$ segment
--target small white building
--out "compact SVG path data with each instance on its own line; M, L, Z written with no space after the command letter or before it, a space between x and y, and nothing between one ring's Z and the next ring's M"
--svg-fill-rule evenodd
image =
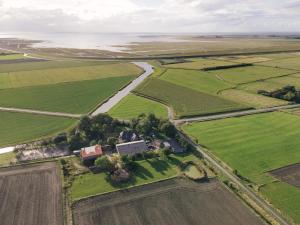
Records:
M130 142L119 144L116 145L117 150L120 155L133 155L139 153L141 153L147 150L147 146L145 141L143 140L138 141Z

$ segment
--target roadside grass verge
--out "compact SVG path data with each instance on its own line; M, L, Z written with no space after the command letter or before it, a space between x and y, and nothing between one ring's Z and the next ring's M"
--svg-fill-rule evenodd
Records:
M217 96L211 95L201 92L196 91L188 88L173 84L169 82L163 80L157 79L149 79L137 88L135 92L143 96L146 96L152 99L163 103L173 108L176 114L176 117L183 117L212 114L223 112L235 111L247 108L241 104L230 101Z
M141 97L133 94L130 94L123 99L115 106L108 112L108 114L115 118L128 120L134 118L143 113L147 114L152 113L153 113L159 118L164 118L164 119L168 118L168 112L166 106L163 105L159 103L146 98Z
M5 107L11 107L31 109L57 112L76 113L80 114L83 113L87 113L94 109L97 105L104 101L124 86L134 78L134 76L124 76L122 77L118 77L106 78L97 80L81 81L48 85L7 89L0 90L0 106Z
M274 113L270 113L234 118L184 125L183 130L190 136L198 140L199 143L203 145L212 153L232 168L237 170L240 175L254 183L261 187L261 193L265 195L273 205L294 220L297 224L300 222L299 209L300 190L280 181L272 183L277 180L266 172L299 162L300 158L299 149L300 141L299 137L300 133L300 123L299 116L281 112Z
M136 66L130 63L119 63L117 64L111 64L92 66L71 67L63 68L47 69L13 72L0 74L1 83L0 88L15 88L27 86L33 86L53 84L59 83L80 81L83 80L93 80L106 78L136 75L136 76L142 73L142 70Z
M170 178L178 175L180 171L178 167L179 163L185 161L189 161L197 159L194 155L186 153L181 155L172 155L170 160L164 161L166 160L153 159L138 161L136 161L136 167L134 173L134 179L126 183L116 186L111 185L106 178L108 176L104 173L93 174L91 172L76 176L72 184L71 189L71 196L73 201L78 200L82 198L105 193L131 187L145 184L150 183L161 180Z
M191 89L211 94L217 94L218 91L223 89L227 89L233 87L233 85L227 83L219 79L215 76L209 73L201 71L186 70L178 69L168 69L159 79L167 81L172 83L178 85Z
M53 117L49 116L18 113L6 112L0 112L0 128L1 126L0 135L0 147L8 146L42 138L60 132L62 132L75 124L78 120L57 117Z

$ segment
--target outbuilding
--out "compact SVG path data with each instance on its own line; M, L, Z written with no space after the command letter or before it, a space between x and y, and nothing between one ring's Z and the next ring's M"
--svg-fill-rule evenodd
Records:
M100 145L96 145L94 146L82 148L80 152L80 156L83 162L84 163L91 162L95 160L97 158L103 155L102 147Z
M147 150L147 146L145 141L143 140L138 141L130 142L119 144L116 145L117 150L120 155L133 155L139 153L141 153Z

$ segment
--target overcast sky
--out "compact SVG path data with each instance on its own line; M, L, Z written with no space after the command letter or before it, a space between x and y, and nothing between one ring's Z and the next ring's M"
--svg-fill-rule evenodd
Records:
M195 33L203 32L300 32L300 0L0 0L0 32L11 31L19 31L90 32L189 32Z

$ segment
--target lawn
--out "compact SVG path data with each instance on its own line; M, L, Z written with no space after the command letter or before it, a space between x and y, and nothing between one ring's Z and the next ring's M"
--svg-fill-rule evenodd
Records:
M179 161L189 161L197 158L194 155L188 154L173 156L171 160L165 161L154 159L139 161L137 161L137 167L135 173L135 179L129 182L117 187L111 185L106 179L107 175L104 173L92 174L94 173L88 173L76 176L72 184L71 191L71 196L73 200L79 199L93 195L96 195L121 189L153 182L173 177L179 174L179 169L177 168Z
M246 66L248 67L243 67L227 69L220 70L214 71L210 71L211 74L217 75L228 82L235 84L238 84L251 82L264 79L295 73L295 71L286 69L275 68L271 67L259 66Z
M182 63L165 65L165 67L170 68L176 68L187 69L191 69L198 70L208 68L222 66L236 65L237 63L219 60L210 59L202 58L196 58L192 59L188 59L192 62L188 62Z
M109 114L113 117L121 119L130 119L134 118L143 113L147 114L152 113L153 113L159 118L166 118L168 117L168 113L167 108L163 105L157 102L132 94L130 94L123 99L115 106L109 111Z
M299 162L300 158L299 149L300 141L299 137L300 133L300 121L298 116L286 113L276 112L274 113L262 114L207 122L190 124L183 126L184 131L193 138L197 139L199 143L207 147L209 151L225 162L233 169L237 169L240 174L258 185L268 184L262 188L262 192L268 197L273 204L295 220L297 224L300 223L299 205L300 199L300 190L284 183L271 183L275 179L265 172Z
M233 111L238 110L246 108L238 103L233 102L219 97L201 92L196 91L188 88L173 84L169 82L163 80L157 79L150 79L141 85L134 91L140 94L166 104L173 108L177 117L193 116L209 114L223 112Z
M292 58L287 58L274 60L266 62L260 63L260 65L264 65L268 66L275 67L283 68L296 70L300 71L300 57L290 57Z
M38 115L28 114L22 113L0 112L0 128L1 126L0 135L0 146L4 147L7 146L16 144L26 142L37 139L57 133L69 128L76 123L76 119L69 119L63 118Z
M217 78L216 76L206 72L200 71L187 70L175 69L169 69L168 71L163 74L160 78L160 79L188 88L198 91L199 91L211 94L215 94L220 90L229 88L233 86L233 85L227 83Z
M0 74L1 83L0 84L0 88L15 88L27 86L34 86L52 84L67 82L71 82L85 80L92 80L113 77L128 76L133 75L137 75L141 74L142 70L136 66L130 63L120 63L116 64L111 64L92 66L71 67L65 68L44 69L25 71L12 72L8 73L4 73Z
M20 59L27 58L22 54L11 54L7 55L0 55L0 61L3 60L11 60Z
M239 102L242 104L247 105L250 107L260 108L275 107L273 106L287 105L289 102L279 99L269 97L254 93L250 93L246 91L242 90L233 89L229 89L221 92L221 95L233 101Z
M87 113L94 109L99 104L108 98L133 79L135 76L124 76L122 77L115 77L96 80L81 81L65 83L47 85L9 89L4 89L0 90L0 106L7 107L11 107L24 108L56 112L79 113Z

